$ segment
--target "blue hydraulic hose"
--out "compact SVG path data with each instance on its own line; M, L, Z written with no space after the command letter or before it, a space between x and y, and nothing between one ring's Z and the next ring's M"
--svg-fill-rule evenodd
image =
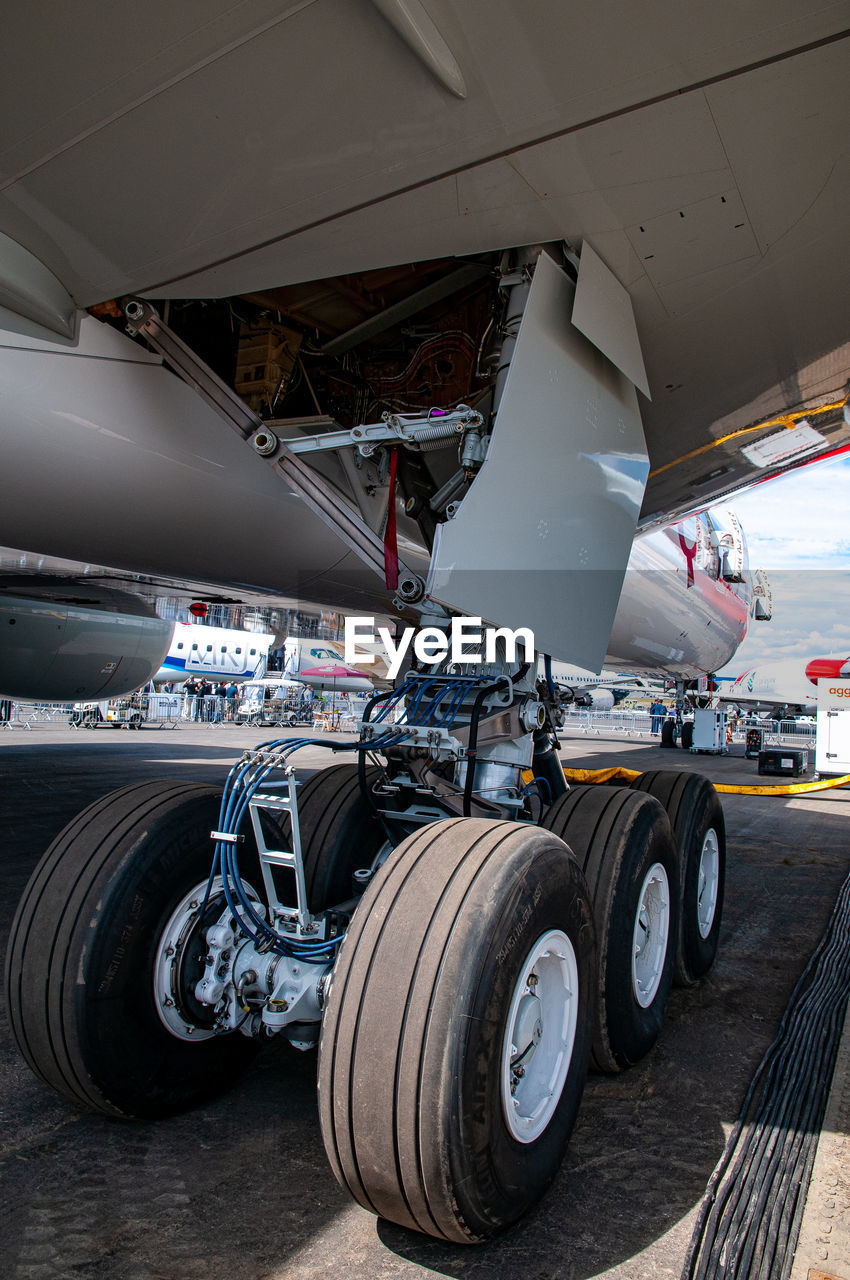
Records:
M215 854L201 910L201 918L206 910L217 868L220 872L223 891L228 908L244 933L255 942L266 942L279 953L311 963L325 963L339 944L341 937L313 942L293 942L283 937L258 914L249 898L239 872L235 845L220 839L216 844ZM278 739L258 747L260 753L279 752L276 759L250 760L234 766L227 778L222 797L219 830L224 834L237 834L251 800L275 768L302 746L317 745L333 751L354 749L360 751L379 749L402 741L410 735L401 728L379 735L373 742L340 745L329 743L323 739ZM238 909L234 897L242 909Z

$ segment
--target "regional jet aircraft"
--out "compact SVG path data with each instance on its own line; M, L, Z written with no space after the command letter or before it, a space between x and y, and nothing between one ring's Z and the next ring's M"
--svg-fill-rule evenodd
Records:
M788 659L760 664L745 671L730 683L724 683L720 695L720 700L748 706L752 705L767 714L786 714L793 715L816 712L817 708L818 679L846 679L850 673L850 657L846 653L827 655L806 661L802 659Z
M848 16L846 4L583 5L445 0L212 0L202 7L153 1L143 6L18 5L5 17L0 156L0 367L3 436L1 671L11 694L52 681L116 692L158 667L168 639L150 601L161 595L225 602L290 597L397 616L437 641L462 613L504 629L531 628L542 652L593 670L650 655L693 677L692 617L704 586L714 607L698 619L718 667L731 656L754 591L739 538L701 521L707 505L741 485L848 447ZM496 663L414 668L371 709L349 765L335 765L297 789L283 745L248 755L230 778L223 804L205 789L166 780L109 796L61 836L24 897L13 929L8 966L11 1021L23 1053L44 1081L100 1112L152 1117L226 1086L262 1039L281 1034L304 1049L318 1040L321 1131L335 1176L366 1209L457 1243L487 1239L524 1213L554 1177L577 1110L588 1063L617 1072L647 1053L659 1032L671 979L693 984L713 964L722 907L725 845L718 797L698 774L648 773L632 788L567 789L557 755L558 689L506 653ZM637 530L672 529L622 656L612 629ZM270 868L284 865L293 883L282 902Z
M201 675L218 680L241 680L252 679L265 674L269 651L276 637L269 633L258 633L235 629L183 623L177 622L167 652L160 667L152 677L155 682L166 681L181 682L191 675Z

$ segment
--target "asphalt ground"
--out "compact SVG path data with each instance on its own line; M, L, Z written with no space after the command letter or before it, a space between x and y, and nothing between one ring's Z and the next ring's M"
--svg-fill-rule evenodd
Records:
M850 791L793 797L723 796L729 839L727 895L718 961L711 975L695 988L673 990L661 1038L644 1062L617 1077L590 1075L563 1171L539 1207L510 1232L484 1247L450 1247L378 1220L351 1203L334 1180L323 1152L316 1109L315 1055L272 1043L226 1096L187 1114L157 1123L120 1123L84 1113L48 1090L32 1075L14 1046L3 1011L0 1039L0 1277L33 1280L78 1277L118 1280L307 1280L312 1277L406 1279L431 1275L482 1280L586 1280L600 1276L633 1280L679 1276L699 1204L755 1068L773 1037L793 986L823 930L848 867ZM90 801L124 784L153 777L221 781L242 747L267 739L270 732L188 725L175 730L77 732L52 724L0 734L0 807L4 837L0 874L0 926L4 946L15 905L39 856L66 822ZM564 761L579 767L696 768L716 781L763 784L752 761L660 750L652 740L570 737L564 742ZM331 762L320 748L302 753L307 770Z

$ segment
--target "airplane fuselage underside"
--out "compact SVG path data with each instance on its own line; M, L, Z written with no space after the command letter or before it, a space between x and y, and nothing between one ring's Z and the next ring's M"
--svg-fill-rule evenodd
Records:
M322 450L323 431L304 442L286 421L251 418L241 436L217 409L215 377L192 365L191 378L208 402L136 343L89 317L83 317L75 346L10 335L0 350L0 373L7 416L6 469L14 480L0 516L0 540L27 553L19 567L32 569L33 556L56 556L162 580L191 582L219 594L259 593L382 613L392 608L394 584L385 575L387 554L395 553L418 594L394 596L400 612L458 610L497 625L531 626L539 649L598 670L606 657L642 670L662 670L683 678L724 665L743 636L750 596L744 571L734 586L720 575L719 552L709 566L704 553L712 534L699 516L688 541L683 530L655 530L633 541L647 466L632 382L575 326L573 282L546 252L532 254L528 272L502 273L503 293L514 300L516 316L496 382L497 411L461 415L457 428L433 417L396 417L366 445L361 428L329 434L333 449ZM310 444L305 463L293 483L276 465ZM394 543L381 546L388 506L402 503ZM347 541L346 528L360 526L366 547ZM330 500L311 503L310 476ZM388 474L394 454L400 466L398 490ZM632 358L614 343L614 357L626 368ZM49 450L33 452L33 437L51 441ZM610 344L611 317L597 341ZM454 501L437 502L454 483Z

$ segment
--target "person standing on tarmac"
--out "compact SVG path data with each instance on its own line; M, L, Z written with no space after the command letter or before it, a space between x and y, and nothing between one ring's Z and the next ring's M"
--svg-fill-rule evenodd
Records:
M205 677L201 679L198 691L198 705L195 720L205 720L209 718L210 704L207 700L212 692L212 685Z
M664 717L666 713L664 705L658 699L650 706L651 722L651 732L654 736L660 733L661 725Z
M197 706L198 682L195 677L191 677L184 682L183 691L184 695L183 718L194 721L197 717Z

